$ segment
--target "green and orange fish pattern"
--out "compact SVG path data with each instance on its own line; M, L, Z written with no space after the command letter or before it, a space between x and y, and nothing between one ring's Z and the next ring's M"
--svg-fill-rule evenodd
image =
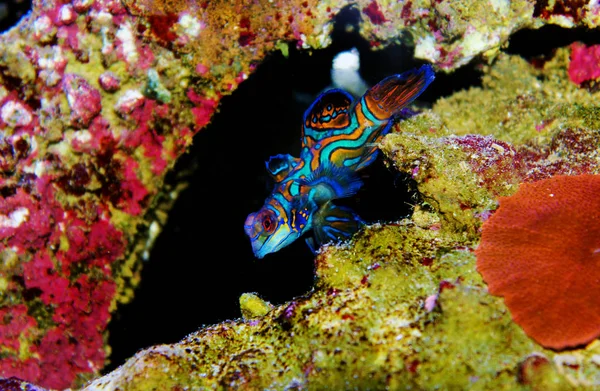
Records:
M365 223L349 208L333 204L333 200L353 196L363 184L357 172L373 163L377 155L377 144L390 130L394 120L403 109L421 94L435 78L432 66L424 65L418 69L414 69L401 74L389 76L368 90L357 102L345 91L338 89L329 90L320 95L305 112L302 130L302 147L299 159L288 154L272 156L266 163L267 170L275 181L274 189L259 211L248 216L245 223L245 232L250 238L254 255L259 258L279 250L312 230L312 236L306 240L313 250L323 243L348 239Z

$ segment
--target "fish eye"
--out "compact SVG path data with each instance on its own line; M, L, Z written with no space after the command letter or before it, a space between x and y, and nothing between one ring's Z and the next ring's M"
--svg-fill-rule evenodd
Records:
M263 230L267 233L273 233L277 225L277 222L275 218L272 213L265 213L262 217L262 222L261 220Z

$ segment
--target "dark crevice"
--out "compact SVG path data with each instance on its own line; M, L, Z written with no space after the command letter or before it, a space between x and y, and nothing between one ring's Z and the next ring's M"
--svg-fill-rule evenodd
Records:
M557 48L567 46L574 42L582 42L588 45L596 44L600 43L600 29L577 28L569 29L554 25L547 25L538 29L524 29L517 32L511 36L507 49L505 50L508 54L519 55L529 61L532 61L538 58L551 58Z
M239 86L233 95L223 98L219 113L215 115L211 124L196 136L191 150L178 161L175 173L190 172L189 186L178 199L142 273L142 281L133 302L120 308L109 325L110 344L112 348L111 363L104 371L110 371L122 363L139 349L161 343L174 343L202 326L241 316L237 299L243 292L257 292L272 304L279 304L304 294L312 288L314 281L313 255L302 239L285 248L260 260L254 259L249 240L244 233L243 224L247 215L261 207L272 187L263 163L269 156L281 153L299 154L300 146L300 128L304 111L314 98L329 85L332 58L340 51L356 47L361 51L362 71L369 82L373 83L390 74L403 71L415 66L410 49L397 46L388 51L370 52L363 39L352 33L340 32L341 27L337 23L333 44L326 49L312 52L300 51L291 44L288 59L279 52L269 56L251 77ZM408 191L409 179L385 168L381 158L362 173L366 184L356 197L346 200L366 221L397 220L410 214L414 193ZM391 64L384 58L399 58ZM385 64L384 71L377 69Z
M0 33L4 32L16 25L17 23L22 17L24 15L31 10L31 0L5 0L0 2Z
M223 98L219 113L214 116L211 124L196 136L190 151L179 160L175 172L197 167L189 178L189 187L183 192L170 213L168 222L153 248L149 262L144 265L141 284L132 303L121 308L109 326L112 364L104 370L109 371L140 349L154 344L175 342L204 325L240 317L238 298L243 292L257 292L264 298L276 304L305 293L313 284L313 266L311 254L305 244L299 241L277 253L259 261L254 258L249 241L242 228L247 214L259 209L270 188L263 161L276 153L297 153L299 149L299 128L303 108L295 103L295 87L308 86L306 74L321 74L323 65L304 57L301 69L297 52L292 51L289 61L278 54L267 59L249 79L240 85L233 95ZM326 86L314 86L315 91Z

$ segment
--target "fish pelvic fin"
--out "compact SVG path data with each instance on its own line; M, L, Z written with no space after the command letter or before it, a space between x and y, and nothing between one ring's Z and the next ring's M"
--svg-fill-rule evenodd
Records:
M346 240L363 227L366 223L351 209L346 207L334 205L333 203L327 202L316 212L313 218L313 227L314 239L311 243L307 242L313 251L323 244L334 241L335 242Z

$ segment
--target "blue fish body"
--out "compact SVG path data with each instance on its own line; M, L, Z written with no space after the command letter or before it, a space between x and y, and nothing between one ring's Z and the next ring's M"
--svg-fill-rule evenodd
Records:
M273 191L259 211L248 216L245 223L245 232L249 236L255 256L261 258L288 245L312 229L316 245L330 241L347 239L365 223L351 209L334 205L333 200L351 196L359 190L362 184L357 172L371 164L377 156L377 144L390 130L395 116L407 105L417 98L434 79L434 73L430 65L423 65L419 69L388 77L369 89L356 103L348 93L338 89L329 90L320 95L305 112L302 131L302 147L299 159L289 155L275 155L266 162L266 167L275 182Z

